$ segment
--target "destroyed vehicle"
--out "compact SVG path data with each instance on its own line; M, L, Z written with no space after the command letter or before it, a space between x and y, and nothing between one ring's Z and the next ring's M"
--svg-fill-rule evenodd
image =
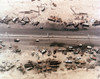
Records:
M41 52L43 54L45 54L47 52L44 48Z
M96 57L91 57L92 60L96 60Z
M68 22L70 23L67 23L66 27L67 25L67 27L70 26L74 26L74 23L72 22Z
M4 47L7 45L4 44L0 44Z
M38 42L41 40L37 39L34 41Z
M16 38L18 39L14 39L14 42L20 42L20 39Z
M21 25L25 25L27 23L24 21L20 21Z
M35 52L33 50L31 54L33 57L35 54Z
M73 61L71 60L65 60L65 63L70 64L72 64Z
M53 60L49 61L49 66L52 68L58 68L61 63L62 62L57 60L51 59Z
M81 57L76 57L76 61L77 60L81 59Z
M95 53L100 54L100 49Z
M0 43L4 42L2 41L4 40L0 40Z
M55 16L49 16L51 17L47 19L50 21L56 22L54 21L56 21Z
M34 67L34 66L32 61L28 61L28 63L24 65L25 69L29 70L28 71L33 69Z
M67 51L74 51L73 47L71 46L70 45L67 49L69 50Z
M61 18L57 18L56 22L62 22L62 19Z
M23 22L28 23L30 22L30 19L27 17L23 17L21 21L25 21Z
M1 23L3 23L8 24L12 19L7 16L6 16L1 19Z
M16 23L17 22L19 18L17 17L16 17L12 19L12 22Z
M12 48L12 46L9 46L9 48Z
M92 47L91 46L87 46L87 49L92 49Z
M48 58L48 59L40 61L38 61L38 63L35 67L38 71L38 73L46 72L57 71L57 68L58 70L60 63L61 65L61 61L56 60L54 59Z
M21 52L21 49L15 49L16 54L17 52Z
M83 65L87 64L86 63L85 60L81 60L83 59L79 60L79 62Z
M60 22L61 24L62 20L62 19L55 16L51 16L47 19L50 21L55 22Z
M92 60L96 60L96 56L94 55L92 56L91 57Z
M97 20L91 25L96 26L100 25L100 21Z
M51 4L55 7L56 7L58 6L54 3Z
M75 64L80 64L79 60L75 60Z
M79 47L82 47L82 44L79 44Z
M40 29L43 29L43 26L40 26Z
M79 50L78 50L73 53L75 54L79 54Z
M66 48L62 47L62 48L57 49L57 52L60 52L65 53L67 51Z
M47 55L50 56L52 55L52 52L50 51L49 50Z
M2 65L0 65L0 71L3 72L8 71L15 67L15 65L11 63L6 62L2 62Z
M82 27L88 27L91 26L87 23L82 23Z
M44 12L45 10L45 6L44 9L43 7L41 11Z
M22 66L18 66L20 67L17 67L17 71L18 70L23 74L27 73L26 72L25 70Z

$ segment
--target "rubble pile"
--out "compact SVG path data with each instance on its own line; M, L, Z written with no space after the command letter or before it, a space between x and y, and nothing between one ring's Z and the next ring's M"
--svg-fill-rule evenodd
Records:
M49 21L61 23L62 21L62 19L55 16L50 16L48 19Z
M9 24L10 22L15 23L21 23L19 24L24 25L30 22L30 21L29 17L25 17L21 18L17 17L12 18L8 17L8 15L0 19L0 23L2 23Z
M97 50L91 46L89 46L80 44L76 46L70 46L66 48L57 48L53 50L52 51L43 49L38 51L39 52L35 52L35 51L31 54L33 58L37 58L37 61L29 60L27 60L27 63L23 63L23 65L20 61L20 63L17 63L21 65L19 66L16 64L15 66L13 63L3 62L0 64L0 70L1 72L5 72L10 70L15 67L16 67L17 70L23 74L27 73L27 71L31 71L32 70L36 73L46 73L44 72L48 73L55 72L62 67L63 67L68 70L73 70L81 68L88 69L86 70L90 69L94 69L96 65L96 63L95 63L97 59L96 56L96 54L100 51L98 50ZM58 55L62 55L63 58L60 59L59 57L61 57ZM62 64L63 64L63 66L59 66ZM22 55L20 54L19 54L20 56Z
M89 46L80 44L76 46L70 46L66 48L62 48L56 49L52 52L54 53L51 53L54 58L57 58L57 55L56 54L60 53L64 54L65 57L66 55L66 59L64 60L65 66L68 70L74 70L78 68L88 68L86 69L90 68L91 70L91 67L95 67L94 68L96 67L91 65L94 65L96 61L97 60L96 55L98 51L98 50L95 49L91 46ZM89 67L87 67L88 64Z
M51 15L53 16L48 17L47 21L48 20L50 22L62 24L62 26L64 26L68 29L67 27L74 27L77 31L80 27L85 28L90 26L90 23L88 21L88 15L83 13L84 14L80 13L78 14L73 15L75 16L75 20L67 22L62 20L62 18L55 16ZM31 22L34 21L28 17L18 18L20 17L14 17L12 18L8 17L8 15L0 19L0 23L3 23L8 24L12 22L13 23L18 23L22 25L30 24L34 26L37 26L41 23L38 21ZM92 25L95 26L100 25L100 22L96 20ZM45 10L45 9L46 8L42 9Z
M48 60L43 61L45 60L41 61L38 61L38 66L36 66L36 68L39 74L41 72L45 72L58 71L56 70L60 67L58 66L62 63L60 61L53 59L46 59Z
M86 63L87 65L86 61L80 58L81 59L75 58L71 58L70 60L66 60L65 63L66 63L65 66L69 71L71 69L74 70L77 68L86 68Z
M43 60L36 62L38 63L31 62L33 61L28 61L28 63L24 64L24 68L28 71L29 71L33 69L37 72L40 73L45 72L58 71L56 70L60 67L58 66L62 63L60 61L53 59L46 59L48 60Z
M77 68L88 68L87 65L92 65L91 63L93 62L96 62L96 53L98 52L93 48L91 46L79 46L79 47L78 46L70 47L67 49L68 51L72 52L72 55L69 56L67 56L66 60L65 60L65 66L69 71L71 68L73 70L77 69ZM73 56L74 55L74 56ZM90 67L91 67L91 66Z

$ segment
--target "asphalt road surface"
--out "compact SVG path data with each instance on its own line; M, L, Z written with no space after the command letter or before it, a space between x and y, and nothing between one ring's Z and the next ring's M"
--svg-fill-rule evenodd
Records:
M9 38L12 43L13 41L13 39L16 38L20 38L26 45L29 44L33 43L34 41L34 44L39 45L43 45L43 44L45 45L56 41L59 42L65 43L68 44L77 44L81 43L85 44L83 43L93 44L99 46L100 46L100 42L99 44L100 40L99 40L100 38L100 28L98 28L99 26L95 28L96 27L85 29L86 30L80 29L79 31L75 31L69 30L71 31L65 30L67 28L54 28L54 29L49 27L49 28L45 26L44 29L40 29L39 27L41 26L34 26L26 25L24 26L17 24L8 25L4 24L0 24L0 40L10 41L9 40ZM39 43L36 43L35 41L37 38L41 40ZM7 27L10 26L10 28Z
M57 27L53 29L53 26L52 28L44 27L44 29L40 29L39 27L41 26L31 26L31 27L30 29L30 25L28 25L22 26L18 24L17 26L16 24L10 25L0 24L0 34L5 34L5 33L17 35L55 35L62 36L60 35L65 36L75 36L73 35L77 36L81 36L84 35L89 36L87 35L94 36L100 36L100 29L98 28L87 28L87 30L85 29L81 29L78 31L73 30L73 28L70 30L65 29L67 28L62 28L58 29L59 27L57 29ZM7 27L10 26L10 28ZM14 27L16 28L11 28Z

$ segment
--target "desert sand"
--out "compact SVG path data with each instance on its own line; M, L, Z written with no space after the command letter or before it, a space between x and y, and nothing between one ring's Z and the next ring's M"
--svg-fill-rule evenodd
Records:
M7 15L10 17L22 17L27 16L31 19L33 20L37 20L43 22L43 23L46 22L48 17L52 15L55 16L62 18L63 21L70 21L74 19L73 11L69 8L73 8L73 10L77 13L88 13L90 19L100 20L99 15L100 17L100 0L42 0L38 1L38 0L33 1L29 0L0 0L0 18L1 18ZM58 72L54 72L50 74L49 73L43 74L37 74L32 71L28 72L24 75L15 69L15 68L7 72L0 72L0 79L100 79L99 77L100 69L99 67L97 67L94 69L86 71L85 69L80 69L73 71L69 70L71 71L64 70L64 71L59 70ZM0 62L5 61L9 61L18 65L17 60L19 60L24 63L31 59L35 61L36 60L37 62L37 59L30 56L30 51L27 50L26 52L20 55L18 54L11 53L11 51L7 50L5 50L4 53L0 53ZM22 13L22 12L27 11L31 11L29 10L33 10L33 12L29 14ZM38 7L36 6L43 6L40 9L40 14L39 14L35 11L38 11ZM51 4L54 3L58 6L55 7ZM45 11L41 11L44 7L45 9Z

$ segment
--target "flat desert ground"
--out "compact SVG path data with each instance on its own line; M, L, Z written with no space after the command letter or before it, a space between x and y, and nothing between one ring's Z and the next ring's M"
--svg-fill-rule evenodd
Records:
M74 16L73 14L74 14L71 8L77 13L88 13L90 20L92 19L96 20L100 20L100 0L37 0L33 1L29 0L0 0L0 18L1 18L7 15L10 17L23 17L27 16L31 19L33 20L37 20L43 22L43 23L46 22L48 17L52 15L52 16L56 16L62 18L63 21L69 21L73 20ZM79 69L72 71L73 70L67 71L65 68L64 71L59 70L56 72L41 74L34 73L33 71L28 72L25 74L24 75L18 71L14 68L11 70L7 72L0 72L0 79L100 79L100 67L96 67L95 69L91 69L87 71L84 69ZM24 63L27 62L29 60L36 60L37 62L37 59L31 56L30 57L30 52L31 51L27 50L21 54L22 55L12 53L8 50L4 50L2 51L0 50L3 53L0 53L0 62L4 61L13 62L15 64L19 65L21 61L22 62ZM23 13L25 11L34 11L31 13L27 14ZM38 6L40 6L40 14L37 13L38 9ZM44 7L45 9L45 11L41 12L41 11ZM56 7L51 4L54 3L56 4ZM18 60L20 60L20 62L15 62Z

